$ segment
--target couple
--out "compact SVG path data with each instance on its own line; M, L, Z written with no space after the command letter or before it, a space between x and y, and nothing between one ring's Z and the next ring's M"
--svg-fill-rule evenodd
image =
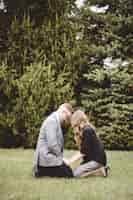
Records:
M73 109L70 103L65 103L59 106L57 111L48 116L41 126L36 148L35 154L34 167L34 176L37 177L49 176L50 177L65 177L69 178L76 177L84 177L94 173L97 171L101 172L103 176L107 176L107 171L106 162L107 164L106 156L103 145L101 141L96 134L95 129L90 123L85 113L80 110L78 110L73 113ZM64 130L71 124L74 134L74 138L79 148L79 152L70 159L68 160L63 158L64 140ZM71 164L80 159L82 159L81 163L76 169L72 170Z

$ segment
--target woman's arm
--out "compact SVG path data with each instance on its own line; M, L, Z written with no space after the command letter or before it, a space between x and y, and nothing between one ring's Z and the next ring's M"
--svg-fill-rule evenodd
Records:
M83 154L82 154L79 152L74 155L69 159L63 159L66 164L70 165L79 160L83 157Z

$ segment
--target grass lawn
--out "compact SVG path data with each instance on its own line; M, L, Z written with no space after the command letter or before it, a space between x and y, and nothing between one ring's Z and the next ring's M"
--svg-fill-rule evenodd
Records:
M111 168L111 172L110 176L106 178L102 177L92 177L79 179L49 178L45 178L35 179L32 175L33 150L11 149L13 150L5 149L0 149L0 200L118 200L116 199L125 200L133 200L133 152L121 151L108 151L107 153L109 164ZM65 151L66 158L75 152L72 151Z

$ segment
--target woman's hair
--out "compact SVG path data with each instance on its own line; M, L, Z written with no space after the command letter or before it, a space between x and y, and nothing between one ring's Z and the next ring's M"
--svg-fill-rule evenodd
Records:
M88 125L94 129L95 129L91 123L90 123L88 118L86 114L82 111L80 110L78 110L74 112L71 119L71 124L73 128L76 126L80 126L80 125L83 121L85 125ZM75 140L79 148L80 148L80 146L82 138L80 134L79 133L75 133Z
M88 118L86 114L82 111L80 110L78 110L74 112L71 119L71 123L73 127L80 124L82 122L88 123Z

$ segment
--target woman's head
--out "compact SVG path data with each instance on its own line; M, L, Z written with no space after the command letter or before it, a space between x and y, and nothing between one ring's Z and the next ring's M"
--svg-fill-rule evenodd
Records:
M85 126L88 124L89 124L88 118L86 114L82 111L80 110L78 110L74 112L71 118L71 125L73 129L74 134L74 138L77 144L79 145L81 141L80 142L82 135L82 130L84 127Z
M88 122L88 118L86 114L82 111L80 110L78 110L74 112L71 118L71 124L73 129L78 126L81 126L83 124L87 124Z

